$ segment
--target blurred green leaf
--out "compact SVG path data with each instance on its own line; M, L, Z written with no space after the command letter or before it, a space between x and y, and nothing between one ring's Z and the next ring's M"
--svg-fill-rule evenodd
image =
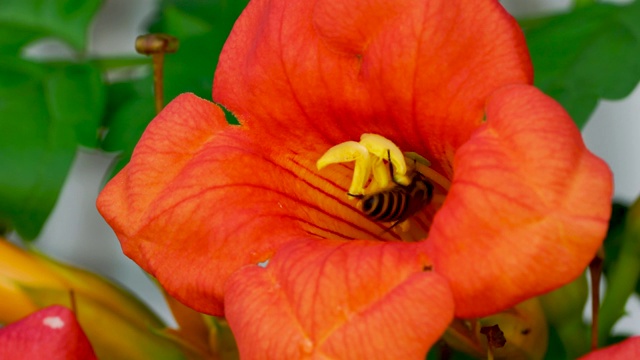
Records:
M192 92L205 99L211 99L213 76L221 50L237 18L247 4L247 0L228 1L220 0L214 1L172 0L164 0L159 19L151 27L151 31L167 33L180 39L180 47L177 53L165 56L165 99L172 99L184 92Z
M521 24L525 32L535 71L535 84L565 107L579 127L584 126L600 99L621 99L630 94L640 80L640 11L640 2L622 6L600 3L581 7L569 13L538 19L523 20Z
M179 50L175 53L166 55L164 66L165 103L185 92L191 92L205 99L211 99L214 73L219 55L235 21L247 4L247 0L231 1L217 1L167 0L162 2L159 17L150 28L150 32L166 33L178 38L180 42ZM147 125L155 116L152 78L151 74L141 79L110 85L108 89L108 109L116 109L108 112L104 126L107 131L101 145L102 150L119 153L116 162L107 177L111 178L128 163L131 153ZM232 115L228 114L229 121L237 123Z
M96 146L97 129L104 111L104 91L98 70L87 64L59 63L54 66L34 63L11 57L0 58L0 161L3 175L0 179L0 222L9 223L24 239L33 239L38 235L54 205L73 160L78 144L86 146Z
M19 54L21 48L25 45L37 39L39 36L36 32L22 31L18 30L14 27L0 22L0 54L13 55Z
M549 340L547 348L547 352L545 356L546 359L571 359L566 355L566 350L562 341L556 329L552 325L549 328Z
M586 276L583 274L570 283L538 297L544 311L549 327L554 329L554 333L548 334L555 337L563 345L559 347L566 353L562 358L575 359L585 354L589 351L590 339L590 331L583 319L583 312L589 295L589 291ZM547 358L560 358L557 356L550 357L548 353Z
M606 276L611 266L619 256L620 249L622 244L622 239L625 227L625 219L629 210L629 206L618 202L614 201L612 205L612 213L609 222L609 226L607 231L607 235L603 244L605 251L605 257L603 265L603 271Z
M17 53L19 49L33 40L44 37L57 37L68 43L77 50L85 49L88 26L101 5L102 0L2 0L0 7L0 53Z
M100 71L92 65L86 64L64 64L56 67L44 82L50 116L61 124L75 129L76 140L79 144L87 147L94 148L98 146L97 132L105 109L106 93Z
M150 76L136 81L116 83L108 86L108 111L104 125L107 130L106 134L101 144L101 148L106 151L119 153L114 164L107 175L107 179L111 178L127 164L135 146L149 122L155 117L154 100L152 90L152 81Z
M605 243L605 272L607 284L599 314L599 341L601 345L606 344L612 328L615 324L624 314L624 307L630 297L637 289L640 282L640 197L630 207L614 205L610 227Z

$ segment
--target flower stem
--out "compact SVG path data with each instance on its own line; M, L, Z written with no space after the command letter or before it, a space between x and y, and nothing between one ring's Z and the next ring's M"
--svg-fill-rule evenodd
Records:
M610 331L619 318L623 316L625 305L629 297L633 292L638 279L638 274L640 271L640 264L637 258L625 255L623 250L620 257L614 266L610 273L608 285L602 308L600 313L601 317L601 323L599 327L599 332L603 340L606 339Z
M601 344L606 340L612 328L619 318L623 316L625 312L624 308L629 297L634 293L636 285L640 277L640 197L630 208L626 216L624 228L622 235L622 242L618 258L612 265L607 275L607 287L605 296L600 311L600 324L598 328Z
M154 75L154 89L156 113L159 113L162 109L164 104L163 95L163 76L164 54L177 51L179 42L177 38L164 34L149 34L140 36L136 40L136 51L140 53L152 56Z
M69 289L69 297L71 309L75 316L78 317L78 310L77 306L75 293L73 288Z
M591 351L597 349L598 345L598 328L600 301L600 286L599 286L602 273L604 254L603 250L601 247L598 252L590 264L589 267L591 277L592 293L592 318L591 341Z

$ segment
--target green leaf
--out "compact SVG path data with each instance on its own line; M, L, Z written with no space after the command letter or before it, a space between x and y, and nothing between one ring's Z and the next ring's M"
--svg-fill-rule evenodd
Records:
M551 326L549 328L549 341L547 349L547 353L545 355L545 359L571 359L566 355L566 350L557 330Z
M154 100L152 90L152 81L149 76L135 81L112 84L108 86L108 112L105 119L106 134L101 144L101 148L106 151L119 153L115 163L107 176L108 180L127 164L135 146L149 122L154 118L155 114Z
M605 271L607 285L599 314L599 340L601 345L605 344L612 328L615 324L624 314L624 306L630 297L636 290L640 281L640 197L628 208L621 206L614 206L608 235L605 241Z
M640 80L640 2L622 6L599 3L579 8L569 13L538 19L523 20L521 24L525 32L535 71L535 85L560 102L569 112L578 126L583 127L600 99L620 99L628 96Z
M185 92L191 92L205 99L211 99L213 79L218 57L235 21L246 5L247 0L231 1L216 1L206 2L200 1L168 0L162 2L160 17L151 27L150 32L166 33L177 37L180 42L179 50L175 53L165 55L164 73L165 103ZM116 109L109 112L105 122L106 134L100 147L107 152L120 152L116 162L106 178L110 178L126 165L135 146L147 125L155 116L152 88L152 79L150 75L142 79L127 83L120 83L109 86L109 98L108 109ZM226 114L231 123L238 123L231 114Z
M0 161L3 175L0 179L0 223L10 224L24 239L32 239L37 236L54 206L79 144L95 147L98 127L104 110L104 90L97 70L88 64L61 63L54 66L34 63L10 57L0 59Z
M48 37L56 37L62 39L78 50L85 49L86 43L88 26L101 5L102 0L2 0L0 7L0 52L8 53L17 51L23 46L37 38Z
M246 6L249 0L239 0L235 1L221 0L204 1L182 0L162 0L161 12L158 21L151 26L153 32L162 29L166 31L171 31L173 36L183 37L190 34L194 36L193 31L194 27L201 27L206 26L211 30L228 34L236 19ZM179 29L187 29L186 33Z
M607 232L607 235L603 244L605 252L605 257L603 265L603 272L607 275L612 265L618 258L623 240L623 236L625 228L625 219L629 210L629 206L615 201L612 205L612 211Z
M184 92L192 92L201 97L207 99L211 98L214 71L217 65L218 57L235 21L247 4L247 0L227 1L220 0L208 2L180 0L165 0L163 4L160 19L150 28L154 32L163 32L177 37L180 42L180 47L177 53L166 55L165 60L164 80L165 86L165 99L172 99Z
M33 32L26 31L22 31L18 30L13 27L1 24L0 22L0 54L15 55L20 54L20 49L25 45L35 40L39 37L37 33Z
M169 3L162 12L163 16L161 25L158 25L165 30L169 30L175 36L185 39L194 36L210 32L213 30L213 25L195 14L193 15Z
M63 125L74 128L77 142L83 146L94 148L98 146L97 132L105 109L106 97L106 92L100 72L97 68L88 64L65 64L56 68L44 82L50 116Z

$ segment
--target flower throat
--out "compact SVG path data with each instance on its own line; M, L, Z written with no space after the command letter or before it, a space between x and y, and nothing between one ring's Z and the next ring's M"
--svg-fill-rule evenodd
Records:
M444 200L445 195L450 186L450 181L430 167L430 162L419 154L410 152L403 153L393 142L377 134L362 134L360 142L348 141L330 148L316 163L319 170L331 164L355 161L353 178L347 196L351 199L359 199L358 208L371 221L391 224L380 236L391 230L395 231L401 239L409 241L425 237L429 226L422 223L418 223L420 229L412 229L410 220L430 205L439 208Z

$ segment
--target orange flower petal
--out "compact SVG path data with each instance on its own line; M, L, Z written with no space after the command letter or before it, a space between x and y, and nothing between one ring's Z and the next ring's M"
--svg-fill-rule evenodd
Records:
M219 263L214 272L207 272L212 266L209 257L202 255L212 247L207 241L206 233L215 230L206 226L210 219L203 217L203 210L215 208L215 204L199 200L204 190L201 185L189 183L188 180L215 178L218 174L206 172L206 168L199 169L198 164L206 164L206 159L194 159L194 155L200 152L205 144L228 127L223 112L216 106L191 94L184 94L172 101L148 127L135 150L129 165L107 184L97 200L98 210L114 230L120 241L124 252L148 272L153 275L178 299L212 297L211 293L219 293L222 289L211 284L219 272L229 272ZM212 300L212 304L194 303L194 307L211 312L221 312L221 304ZM183 186L173 185L182 178ZM204 216L209 216L212 211L204 211Z
M452 186L443 207L436 215L426 243L434 260L435 269L450 280L456 302L456 315L460 317L479 317L510 307L529 297L543 293L567 283L582 273L604 240L611 208L612 176L606 164L586 149L578 130L561 106L535 88L528 86L513 86L499 90L487 103L487 121L456 154L454 164L455 173Z
M265 268L257 266L245 267L230 278L225 297L227 318L236 337L242 359L269 358L293 358L318 357L348 359L423 359L431 345L439 338L452 319L453 305L448 286L438 274L428 270L429 262L427 258L405 244L391 243L374 243L361 241L343 242L315 239L301 240L281 248Z
M274 132L283 145L310 137L328 147L344 141L358 139L362 133L379 133L392 140L403 150L417 152L435 162L436 169L451 173L450 156L482 121L485 98L502 85L532 82L532 71L523 35L515 20L495 1L408 0L398 1L356 1L330 0L290 2L292 1L252 1L236 23L221 55L214 83L213 98L240 117L242 123L265 132Z
M242 266L261 262L271 257L279 246L294 236L309 235L341 239L374 238L384 232L386 225L369 221L356 207L356 203L348 201L345 192L352 170L342 165L318 175L314 162L322 154L316 143L301 142L290 148L276 146L271 135L248 131L246 127L228 126L220 109L211 103L191 95L183 95L173 101L150 124L135 150L130 163L107 185L98 198L98 209L117 234L125 254L158 279L170 294L182 302L199 311L215 315L222 315L223 286L229 275Z
M640 359L640 336L634 336L614 345L609 346L605 348L594 351L580 358L579 360L593 360L626 359Z

